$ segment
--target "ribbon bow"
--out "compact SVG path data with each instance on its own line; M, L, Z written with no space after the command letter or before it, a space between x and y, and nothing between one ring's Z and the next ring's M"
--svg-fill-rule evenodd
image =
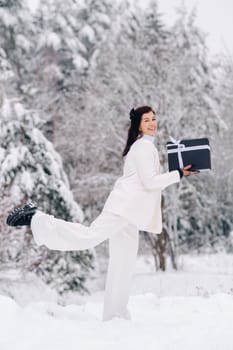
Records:
M132 120L136 115L135 110L136 109L132 108L129 114L130 116L130 120Z
M170 135L170 139L174 146L175 144L177 147L178 159L179 163L179 167L182 169L184 166L182 157L181 152L181 150L185 148L185 145L181 143L180 144L181 140L176 140L172 137Z

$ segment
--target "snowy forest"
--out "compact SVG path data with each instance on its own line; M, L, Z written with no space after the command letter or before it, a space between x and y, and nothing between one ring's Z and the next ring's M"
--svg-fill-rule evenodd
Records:
M198 253L233 252L233 169L233 125L232 121L233 99L233 60L224 52L216 57L210 56L206 43L206 34L195 24L196 12L188 12L183 5L178 9L175 23L169 28L164 22L156 1L152 0L145 10L129 1L93 0L40 0L40 6L33 13L25 0L1 0L0 5L0 230L0 270L17 269L22 275L33 273L61 294L71 290L87 293L86 280L104 264L108 254L106 242L93 251L75 252L59 252L36 246L29 229L21 228L8 228L5 222L8 212L14 207L33 201L41 209L62 219L90 224L99 214L116 179L121 175L123 166L122 152L125 145L129 123L129 112L131 108L146 104L153 106L158 116L159 131L156 140L163 172L168 171L166 145L170 136L177 139L208 137L211 145L212 170L187 179L165 191L163 195L163 210L164 228L160 235L140 232L140 252L153 256L156 270L166 270L167 262L171 261L173 268L178 270L177 258L179 254Z

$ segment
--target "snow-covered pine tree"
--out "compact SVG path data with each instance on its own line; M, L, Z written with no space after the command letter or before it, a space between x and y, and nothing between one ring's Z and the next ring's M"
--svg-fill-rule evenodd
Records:
M233 136L232 138L233 130L232 118L233 98L233 64L232 57L226 53L215 59L213 63L216 77L215 91L219 102L219 115L226 127L221 129L219 134L214 143L214 148L216 168L216 172L214 184L215 191L218 199L215 204L215 212L218 218L217 223L217 232L220 232L216 237L217 245L222 246L224 245L227 250L232 249L232 243L228 244L228 239L233 228L232 207L233 203L233 199L232 195L233 191L233 172L231 164L233 163L233 155L232 151L233 145Z
M60 292L72 289L85 289L84 282L92 265L93 254L89 251L79 252L64 252L51 251L44 247L37 248L30 235L25 233L25 229L10 229L6 227L5 220L8 210L14 206L19 206L31 200L37 203L39 208L58 217L71 221L83 221L83 214L81 209L74 199L70 190L67 177L64 171L61 158L52 145L43 135L40 130L40 121L35 112L26 110L19 99L12 99L2 96L0 114L0 163L1 229L1 237L0 254L2 266L6 265L15 268L19 268L25 271L30 270L40 275L42 279L53 286Z
M31 101L31 105L42 111L42 116L47 118L48 127L46 133L54 142L56 146L60 147L60 131L63 135L63 131L66 127L72 135L75 135L74 126L70 127L70 117L77 123L77 111L80 104L80 92L85 90L85 83L88 71L93 60L93 65L98 52L98 48L100 44L104 39L104 29L108 27L110 22L108 18L107 11L103 13L105 1L97 4L93 1L84 2L80 0L56 1L41 0L39 8L35 15L35 22L37 23L38 33L37 42L35 43L36 53L34 61L32 62L34 87L35 87ZM66 151L61 147L64 153Z
M32 67L31 62L33 58L33 44L36 33L36 29L33 22L33 18L28 7L27 1L23 0L2 0L0 3L0 47L5 50L8 60L11 65L15 75L14 82L8 87L12 90L17 90L16 94L23 92L24 94L27 84L31 83L29 80L29 73Z
M161 128L159 135L164 142L168 141L170 135L177 139L188 138L208 137L211 145L213 143L221 124L218 112L218 101L214 89L215 81L213 71L208 63L205 36L195 24L195 13L187 13L185 8L181 8L176 22L171 29L171 34L168 43L170 49L168 59L164 67L164 79L161 89L163 96L161 107L162 116L160 124ZM166 227L171 233L176 244L195 249L215 241L216 231L216 218L211 208L216 201L216 194L213 189L214 171L207 174L199 174L198 176L183 180L179 189L172 187L167 191L165 207ZM165 147L160 152L163 156L164 164L167 158Z
M90 16L90 20L93 25L94 31L98 33L100 25L95 18L106 18L106 25L102 26L103 36L103 40L98 41L97 49L97 53L93 56L85 83L86 89L80 94L79 121L81 127L77 128L77 132L82 140L81 145L77 145L77 157L76 161L83 164L79 178L73 179L82 186L85 186L88 197L83 198L83 202L87 207L90 219L94 218L101 209L116 177L120 175L123 163L121 155L126 139L126 132L129 121L127 112L135 98L135 90L140 90L135 83L132 66L131 42L126 44L127 40L125 29L132 26L131 21L126 22L124 10L127 8L127 4L123 3L123 9L116 3L112 6L111 11L107 11L107 0L105 5L102 3L100 7L97 1L92 1ZM77 199L80 195L79 186L77 186ZM101 9L102 15L97 15ZM133 30L128 29L132 35ZM91 182L95 186L90 186ZM125 23L125 27L121 26Z
M137 67L140 73L135 81L137 89L141 91L140 98L153 105L158 113L159 130L157 141L163 167L163 171L167 171L167 163L166 144L170 135L176 138L184 137L189 138L208 136L211 142L220 123L218 115L218 107L216 95L214 91L214 80L212 72L208 64L204 36L195 24L195 17L193 13L189 14L182 8L175 24L171 29L164 27L158 10L156 1L151 1L147 9L136 17L139 26L135 26L135 32L139 27L141 35L135 33L137 48L140 48L136 56L132 56L134 64L128 70L131 76L138 76L132 71L139 62L137 58L141 57L141 68ZM181 181L183 186L189 185L189 190L175 186L166 193L164 227L174 240L175 244L179 243L180 236L182 244L184 236L191 242L193 236L193 245L198 242L202 245L209 239L208 226L210 221L212 235L215 224L211 218L211 203L216 200L213 192L210 196L205 189L211 188L207 185L213 181L212 174L209 182L202 178L202 188L197 185L198 191L196 191L195 179ZM189 202L183 205L184 200L180 201L181 195L187 197ZM201 240L196 228L201 226L202 234ZM183 221L183 232L180 225L180 217ZM127 40L127 50L130 46L131 41ZM176 214L179 213L179 220ZM161 246L166 247L162 242ZM138 79L140 83L136 84Z
M91 0L85 2L85 5L81 5L77 0L76 10L71 11L67 3L67 11L61 11L58 5L59 16L72 19L72 23L76 25L75 31L71 28L69 32L76 44L72 53L74 62L78 63L80 54L86 62L86 68L82 70L77 64L73 67L70 66L70 74L65 77L66 83L73 88L67 91L63 91L59 90L60 97L52 107L56 109L57 101L59 104L58 112L54 112L54 141L57 148L62 155L69 170L69 175L72 181L72 186L76 192L76 178L83 176L84 180L78 183L83 187L82 194L78 189L77 198L83 197L82 203L84 207L89 200L88 206L94 208L98 202L98 210L102 209L103 203L103 199L106 195L106 187L108 190L112 175L105 176L104 172L113 158L106 156L107 152L101 152L100 146L105 149L107 131L102 132L106 124L106 120L109 116L99 95L101 92L99 81L95 80L95 71L104 47L111 39L110 30L112 22L113 5L107 0L100 2ZM68 32L68 26L63 28L58 22L57 28L60 28L60 37L62 40L62 47L66 47L69 43L68 37L66 31ZM67 146L66 140L63 136L65 134L74 141ZM90 221L99 213L95 209L89 217ZM62 51L58 49L57 57L61 57ZM77 166L79 169L79 175L75 170ZM65 62L60 62L62 68ZM54 26L55 16L52 23ZM63 41L67 39L67 44ZM65 98L67 102L63 102Z

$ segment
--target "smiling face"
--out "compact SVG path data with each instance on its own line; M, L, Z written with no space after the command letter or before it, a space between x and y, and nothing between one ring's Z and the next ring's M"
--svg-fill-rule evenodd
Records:
M149 111L151 112L145 113L143 114L141 120L139 127L139 131L143 134L154 136L156 134L157 130L157 122L156 117L153 111Z

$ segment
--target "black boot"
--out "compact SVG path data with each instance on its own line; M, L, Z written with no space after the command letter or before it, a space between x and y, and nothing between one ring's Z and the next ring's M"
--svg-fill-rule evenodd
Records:
M7 225L12 226L21 226L30 225L31 223L32 216L35 214L37 207L32 203L30 203L21 208L16 208L12 210L8 216L6 221Z

